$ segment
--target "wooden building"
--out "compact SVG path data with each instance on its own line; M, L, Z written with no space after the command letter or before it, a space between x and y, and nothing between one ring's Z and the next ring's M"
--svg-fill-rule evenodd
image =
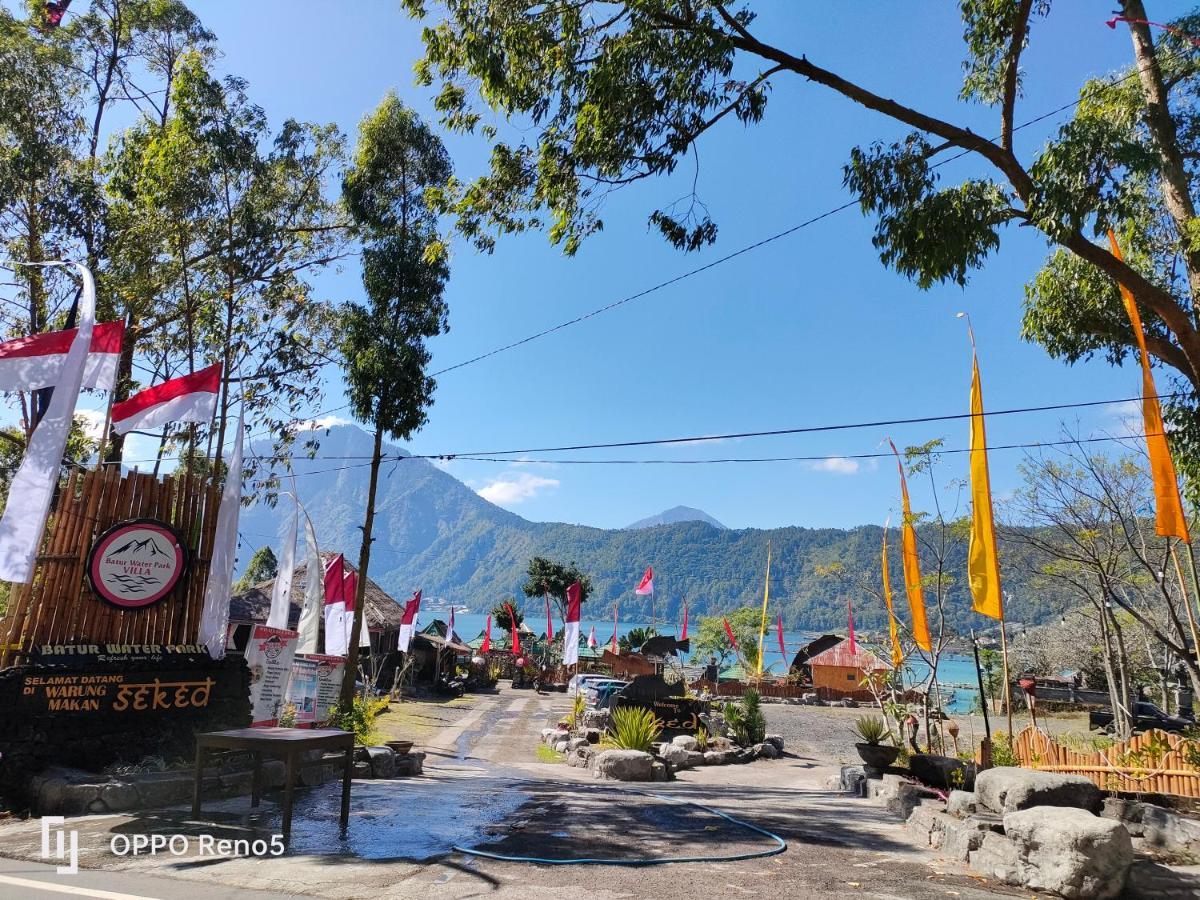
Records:
M824 699L871 699L873 694L863 683L866 678L878 679L891 670L889 666L860 644L852 650L848 640L843 639L831 647L809 658L806 664L811 674L813 689Z

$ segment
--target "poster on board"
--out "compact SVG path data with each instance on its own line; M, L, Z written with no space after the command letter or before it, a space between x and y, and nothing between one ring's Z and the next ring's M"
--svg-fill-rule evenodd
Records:
M340 656L309 654L303 657L315 663L317 668L317 692L315 708L314 727L322 725L328 721L331 710L337 705L345 668L345 658Z
M317 663L311 659L296 655L292 662L291 675L286 694L287 700L295 706L295 727L302 728L314 726L318 690Z
M298 641L298 633L294 631L270 628L264 625L254 625L245 650L245 660L250 673L250 699L252 710L252 727L272 727L278 725L280 710L286 698L287 686Z

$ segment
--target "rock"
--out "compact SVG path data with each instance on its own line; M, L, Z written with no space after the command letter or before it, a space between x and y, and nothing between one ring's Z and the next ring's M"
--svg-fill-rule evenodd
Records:
M978 774L975 786L976 801L980 807L1001 814L1042 806L1081 808L1097 814L1101 810L1103 799L1099 787L1083 776L1051 773L1016 767L996 767Z
M919 786L903 781L897 787L894 796L888 798L885 803L887 810L901 818L907 820L916 806L921 802L923 794Z
M663 762L655 760L651 766L651 781L660 782L665 782L671 780L671 775L670 768Z
M1146 859L1140 859L1135 861L1129 872L1126 884L1126 897L1136 900L1194 900L1200 893L1200 873L1196 866L1168 866Z
M728 751L710 750L703 754L705 765L722 765L728 762Z
M589 745L589 742L586 738L580 737L570 739L567 743L567 750L572 751Z
M985 874L1032 890L1058 893L1065 897L1104 900L1118 896L1123 889L1133 858L1132 842L1126 829L1118 822L1098 817L1083 809L1072 807L1040 806L1008 813L1003 817L1004 837L987 833L979 851L971 854L971 865ZM981 869L977 863L990 864L985 852L991 845L998 848L991 869ZM1011 845L1000 850L997 839Z
M932 848L937 849L941 847L947 830L955 821L933 803L919 803L914 808L905 822L905 828L919 836L921 842Z
M113 780L100 787L99 798L104 804L108 811L115 812L136 809L140 803L136 787L129 782Z
M568 753L566 762L571 766L582 768L589 768L592 760L595 754L591 750L586 747L574 749Z
M582 727L598 729L601 731L606 730L610 723L611 715L610 710L605 709L601 710L589 709L584 712L581 721Z
M570 742L566 740L562 740L553 744L554 751L561 754L565 754L568 751Z
M958 788L971 791L974 787L975 773L975 765L954 757L928 754L914 754L910 756L908 766L915 777L924 784L943 790L948 790Z
M1140 831L1147 844L1171 850L1189 850L1200 841L1200 822L1163 808L1150 804L1140 804L1142 807L1140 819Z
M190 798L192 791L192 773L182 773L166 772L164 773L149 773L136 777L135 783L139 799L139 808L150 809L168 806Z
M698 747L698 743L695 737L690 735L679 735L674 737L671 743L676 747L680 747L687 751L695 751Z
M563 729L557 728L550 728L548 729L543 729L541 733L543 743L552 746L560 742L568 740L570 736L569 732Z
M761 744L755 745L754 750L757 758L772 759L776 759L779 755L779 751L774 744L765 742Z
M649 753L633 750L607 750L597 755L594 764L595 777L627 781L650 781L654 759Z
M394 778L396 770L395 752L387 747L367 747L373 778Z
M286 765L283 760L275 759L264 760L262 764L262 782L264 789L279 788L283 787L286 776Z
M421 752L410 752L406 754L397 754L395 758L395 777L407 777L418 776L423 773L423 762L425 758L425 754Z
M764 739L765 743L771 744L782 755L785 745L783 736L776 734L767 734Z
M866 774L864 768L860 766L841 766L840 774L836 779L836 788L860 797L866 796Z
M684 768L694 768L705 764L705 754L698 751L687 751L687 755Z
M689 751L681 746L673 744L669 744L665 746L660 754L663 760L678 768L686 768L689 756Z
M974 792L958 790L951 790L947 800L946 812L959 818L965 818L976 811L976 800Z
M819 702L819 698L817 694L812 692L802 694L801 699L804 704L809 705L814 705Z
M352 770L352 777L356 779L368 779L372 778L372 769L369 762L354 762Z
M947 828L940 850L948 857L961 862L968 862L970 853L980 848L986 835L993 832L998 833L1002 830L1002 823L999 818L991 815L980 816L976 815L961 821L956 820Z
M601 730L597 728L589 728L584 730L584 736L589 744L597 744L603 739L603 734Z

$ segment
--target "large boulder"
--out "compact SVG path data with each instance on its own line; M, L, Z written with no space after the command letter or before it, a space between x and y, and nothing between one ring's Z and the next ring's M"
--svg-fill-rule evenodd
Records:
M694 751L698 749L698 743L695 737L690 735L678 735L673 738L671 743L676 747L680 747L687 751Z
M651 754L634 750L608 750L596 755L593 766L595 777L627 781L650 781L652 776L652 767L654 760Z
M382 746L367 748L373 778L389 779L396 776L396 753L390 748Z
M664 746L660 754L663 760L671 764L677 768L683 768L687 767L690 753L686 748L672 743Z
M922 783L941 790L960 788L968 791L973 789L976 772L975 764L957 758L931 754L912 754L909 759L908 766L913 775Z
M1052 773L1014 767L996 767L978 774L975 784L976 801L980 807L1001 814L1042 806L1079 808L1098 814L1103 806L1103 794L1095 784L1083 776Z
M1003 817L1004 835L987 833L979 850L970 853L970 865L984 875L1032 890L1056 893L1068 898L1104 900L1118 896L1124 888L1133 857L1132 842L1126 829L1118 822L1098 817L1083 809L1041 806L1008 813Z

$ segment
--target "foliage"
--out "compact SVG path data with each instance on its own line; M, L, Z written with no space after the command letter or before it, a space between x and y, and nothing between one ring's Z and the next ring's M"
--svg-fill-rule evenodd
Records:
M586 710L587 705L586 696L581 693L577 693L572 702L571 722L574 727L578 726Z
M240 579L235 584L233 589L237 592L242 592L259 583L274 579L278 571L278 565L276 557L271 547L267 545L262 547L255 551Z
M991 750L991 759L992 765L998 767L1019 766L1020 762L1014 749L1012 737L1003 731L994 731L990 742Z
M692 662L703 663L711 656L716 656L719 664L724 667L731 658L739 658L751 669L756 668L757 662L758 640L761 623L761 610L749 607L741 607L725 615L700 616L696 624L695 636L690 639L693 650ZM727 618L739 646L739 651L735 651L725 631L724 622Z
M647 640L658 635L658 631L653 626L639 627L632 628L626 635L619 637L618 645L623 652L637 652Z
M618 707L613 709L609 731L616 748L634 750L649 752L653 743L658 740L662 729L661 723L651 710L638 707Z
M295 727L298 710L294 703L290 701L285 701L281 708L278 720L278 727L285 728Z
M733 742L744 747L749 747L762 742L765 738L766 726L765 717L762 711L760 694L756 691L748 688L743 694L738 703L725 702L722 711L727 727L728 735Z
M517 628L523 623L524 617L515 598L499 602L492 608L491 613L494 625L504 631L511 632L513 625L512 619L515 615ZM508 612L511 606L512 615Z
M356 695L349 704L340 703L330 711L329 727L354 733L356 745L369 746L379 743L380 736L376 728L376 721L379 715L388 705L387 699L364 698Z
M545 744L538 744L536 748L536 754L538 762L549 764L560 764L564 762L564 756Z
M702 752L708 749L710 738L709 733L706 727L701 725L698 729L695 735L698 749Z
M592 592L592 583L590 577L582 572L573 561L566 565L541 556L534 556L529 560L526 571L526 580L521 589L527 598L539 597L548 594L557 607L565 620L566 590L577 581L581 584L581 604L586 601Z
M886 738L890 736L890 732L885 721L877 716L861 716L856 718L854 729L855 733L867 744L876 745Z

